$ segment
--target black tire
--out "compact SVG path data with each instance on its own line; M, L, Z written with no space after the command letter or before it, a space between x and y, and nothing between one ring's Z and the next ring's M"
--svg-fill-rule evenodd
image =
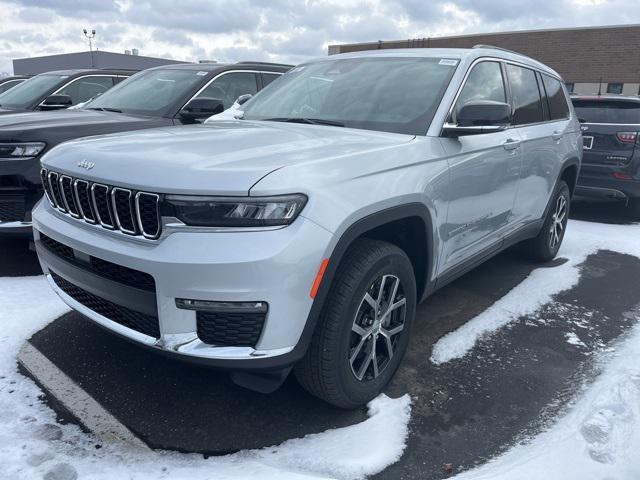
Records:
M415 278L411 262L403 250L389 243L366 238L358 240L349 248L336 273L306 356L296 366L294 372L299 382L308 392L340 408L355 408L365 404L377 396L393 377L406 351L415 314L416 294ZM378 312L387 310L391 303L397 306L385 318L389 319L386 325L374 311L369 300L375 300ZM389 335L392 330L397 330L403 313L403 328L393 336ZM399 283L396 294L390 298L396 279ZM373 346L377 346L374 360L369 359ZM383 353L389 351L388 334L390 339L392 356ZM379 368L376 377L373 365L373 360ZM365 367L361 380L356 376ZM371 331L366 338L363 332ZM381 284L383 293L379 298ZM369 366L363 366L369 360Z
M629 206L631 210L633 218L636 220L640 220L640 198L631 198L629 202Z
M549 262L556 256L563 240L570 211L571 197L570 191L568 186L565 181L559 181L551 201L542 229L536 237L522 243L521 249L526 256L537 262ZM561 204L564 200L565 207L564 214L562 221L558 224L555 219ZM558 229L560 232L557 238Z

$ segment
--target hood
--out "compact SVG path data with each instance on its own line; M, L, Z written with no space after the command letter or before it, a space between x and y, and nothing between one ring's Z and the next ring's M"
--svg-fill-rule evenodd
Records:
M236 120L213 122L204 125L164 128L82 139L63 144L44 156L41 162L47 167L74 176L115 185L161 193L236 195L246 195L252 186L262 178L277 169L307 162L320 162L338 157L391 147L411 141L414 136L326 126L259 121ZM77 165L84 161L94 165L88 170Z
M0 108L0 115L11 114L13 114L21 112L26 112L29 110L23 109L16 109L4 108Z
M59 110L44 112L44 111L20 113L0 117L0 141L43 141L50 147L68 140L82 137L135 129L161 126L171 122L171 120L151 117L136 116L122 113L88 110Z

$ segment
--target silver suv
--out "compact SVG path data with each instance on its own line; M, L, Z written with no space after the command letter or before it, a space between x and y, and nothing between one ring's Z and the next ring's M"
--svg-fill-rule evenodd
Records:
M418 301L505 248L520 242L527 255L545 263L555 257L562 241L582 153L580 128L559 75L548 67L523 56L487 46L466 50L436 49L389 50L332 56L298 66L245 103L243 118L185 127L171 127L77 140L57 146L41 159L46 195L33 214L37 252L52 286L67 304L109 330L161 352L230 371L235 383L264 392L274 391L292 370L306 390L339 407L360 406L378 394L395 374L407 347Z

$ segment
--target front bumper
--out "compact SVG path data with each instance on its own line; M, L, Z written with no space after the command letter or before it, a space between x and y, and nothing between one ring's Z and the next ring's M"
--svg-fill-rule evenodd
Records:
M52 209L47 202L41 202L34 211L33 219L36 248L43 269L54 289L68 305L104 327L139 344L195 362L231 370L273 370L287 367L299 359L300 351L296 347L302 336L313 301L309 293L331 237L330 233L307 219L300 217L290 227L273 230L246 232L174 232L158 241L143 241L105 230L62 215ZM195 311L177 308L176 298L223 302L267 302L268 310L258 341L254 346L214 345L200 340ZM155 336L142 333L110 319L69 295L55 281L56 276L104 300L138 312L157 315L159 335ZM151 275L155 283L154 292L143 291L100 276L82 267L82 262L93 257ZM74 250L72 261L58 256L43 244L40 233Z

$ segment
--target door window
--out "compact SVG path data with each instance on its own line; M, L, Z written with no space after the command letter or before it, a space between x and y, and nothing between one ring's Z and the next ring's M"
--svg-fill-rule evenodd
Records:
M505 87L500 64L497 62L490 62L482 62L473 67L461 92L458 98L454 112L455 116L466 103L473 101L487 100L506 103L506 98Z
M280 74L264 73L262 73L263 88L265 87L281 76Z
M96 96L105 92L114 85L112 76L89 76L87 77L83 77L73 81L57 92L57 94L70 96L72 100L73 105L87 101Z
M229 108L239 96L246 94L254 94L258 91L256 75L249 72L236 72L225 74L219 77L206 87L202 92L198 94L196 98L211 98L221 100L225 109Z
M541 98L535 73L533 70L510 64L507 64L507 74L511 88L513 101L515 109L513 119L513 125L520 125L543 122L543 112Z
M546 92L549 107L550 119L553 120L565 119L569 117L569 109L565 95L560 81L547 75L542 75L544 85Z

